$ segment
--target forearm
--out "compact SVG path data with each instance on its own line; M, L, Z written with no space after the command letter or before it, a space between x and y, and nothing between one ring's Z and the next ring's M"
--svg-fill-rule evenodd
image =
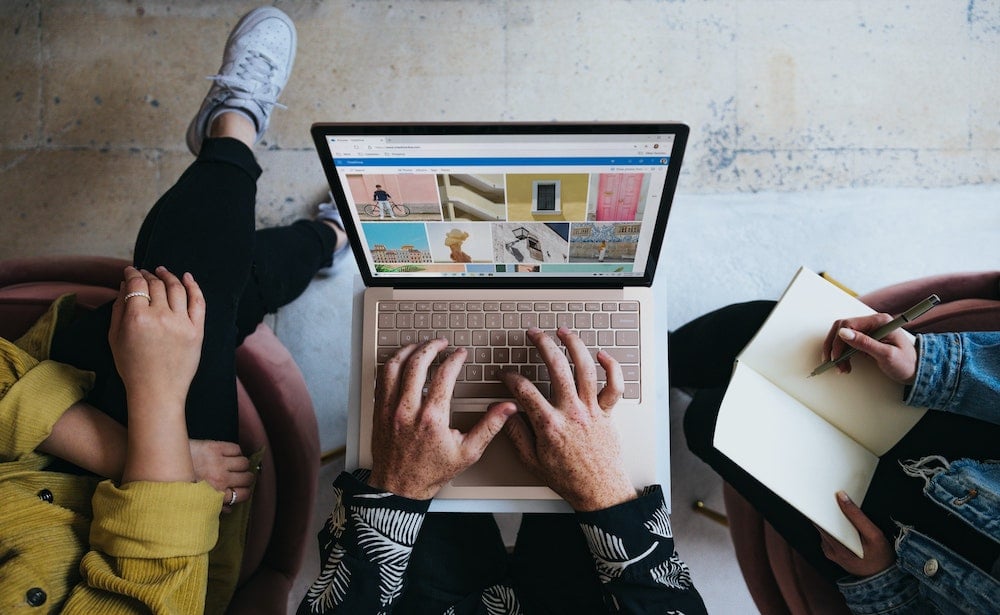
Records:
M926 334L919 336L919 355L915 382L907 391L906 402L911 405L938 409L965 415L1000 424L1000 336L1000 332L975 332L966 333Z
M127 401L128 405L129 425L127 432L127 448L121 480L123 484L135 481L170 482L194 482L196 478L191 455L185 418L183 398L173 399L156 395L141 396L129 394Z
M122 425L96 408L84 402L78 402L65 411L53 426L49 436L36 448L40 452L54 456L74 464L99 476L116 480L120 480L125 462L126 432Z
M661 488L654 486L645 490L639 498L603 510L585 513L578 512L577 517L594 559L597 572L604 592L619 608L621 613L645 613L679 611L692 615L706 612L702 598L692 583L688 569L675 552L670 523Z
M868 615L877 615L890 612L894 615L926 615L934 612L925 600L921 598L918 588L919 584L914 578L900 569L896 564L878 574L863 578L852 578L838 582L838 588L844 596L848 607L852 613ZM882 610L880 605L893 605L890 609Z
M336 501L330 516L320 533L322 571L299 606L298 613L351 613L390 612L405 587L404 573L430 501L413 500L378 491L370 487L360 478L362 471L354 474L342 473L334 483Z
M119 486L110 481L103 481L96 490L92 501L93 517L89 532L90 550L79 563L82 577L60 612L77 614L154 612L159 613L203 613L208 575L208 554L219 539L219 517L222 496L206 483L135 482Z

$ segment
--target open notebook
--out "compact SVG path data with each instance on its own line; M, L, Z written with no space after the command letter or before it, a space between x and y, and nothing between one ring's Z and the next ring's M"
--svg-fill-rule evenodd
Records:
M835 319L871 314L875 311L803 266L798 272L761 329L738 357L718 417L714 441L716 448L861 557L862 551L859 535L835 502L835 491L844 490L860 506L881 456L891 448L919 421L927 410L904 405L901 385L887 378L870 358L855 354L850 375L841 375L835 370L807 377L821 361L822 344Z
M379 365L405 344L442 336L470 351L452 403L452 425L462 430L476 421L490 401L510 396L496 378L497 371L513 365L547 391L547 370L523 333L532 326L553 332L563 325L577 331L594 352L601 347L618 358L626 374L626 397L615 410L629 471L637 485L668 481L667 410L657 391L666 384L665 326L659 327L664 339L650 337L660 315L650 303L650 291L689 129L683 124L315 124L312 134L366 286L362 322L359 407L348 442L348 465L368 466L375 383ZM509 442L501 434L478 463L443 489L434 503L438 509L496 509L538 510L532 503L559 500L520 464Z

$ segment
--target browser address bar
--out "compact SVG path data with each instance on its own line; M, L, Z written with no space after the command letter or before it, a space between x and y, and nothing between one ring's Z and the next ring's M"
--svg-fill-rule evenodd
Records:
M479 155L486 153L493 155L503 152L514 154L564 154L571 153L575 155L635 155L646 148L637 148L630 144L586 143L563 143L545 144L534 143L472 144L432 144L428 145L414 144L371 144L354 151L358 154L370 153L375 155L389 153L403 153L426 156L466 154Z

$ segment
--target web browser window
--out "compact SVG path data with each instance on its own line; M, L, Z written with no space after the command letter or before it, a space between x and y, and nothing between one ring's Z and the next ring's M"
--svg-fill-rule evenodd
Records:
M326 144L343 200L359 237L372 277L424 277L511 278L533 276L556 278L643 278L654 239L657 215L665 216L672 195L667 183L675 134L417 134L390 135L326 134Z

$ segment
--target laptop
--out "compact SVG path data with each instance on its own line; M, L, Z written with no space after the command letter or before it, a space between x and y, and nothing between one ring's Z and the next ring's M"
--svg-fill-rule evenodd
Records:
M375 389L379 367L401 346L443 336L469 352L452 401L451 426L466 431L495 399L511 399L496 372L515 367L548 393L548 371L524 332L535 326L553 335L563 325L579 333L594 355L603 348L620 360L625 377L625 395L613 412L622 442L623 460L635 485L669 484L669 465L665 306L653 305L651 288L688 135L688 126L678 123L382 123L378 124L317 123L310 130L356 258L364 288L360 316L360 352L348 421L347 468L371 467L371 436ZM523 466L503 432L489 446L480 461L440 490L431 510L512 512L563 511L569 507Z

